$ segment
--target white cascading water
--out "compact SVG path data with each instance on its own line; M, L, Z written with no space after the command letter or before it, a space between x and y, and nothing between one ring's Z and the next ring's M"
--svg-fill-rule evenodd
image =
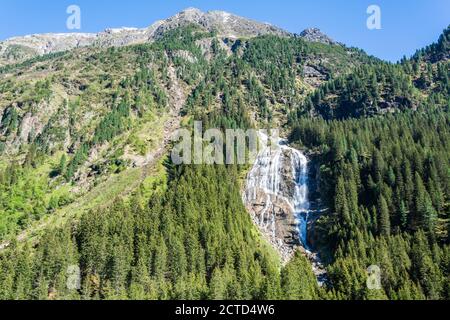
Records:
M259 217L259 226L269 232L274 240L276 236L276 231L275 214L273 209L273 201L276 199L282 199L288 203L296 218L297 228L301 246L308 250L307 239L307 228L309 211L308 190L308 161L305 155L299 151L288 146L286 140L280 139L272 139L272 146L268 142L269 136L260 133L260 138L264 148L258 155L256 162L248 176L244 198L245 203L250 203L256 200L258 195L262 193L266 195L265 206ZM282 188L282 183L285 183L283 173L284 161L289 161L290 168L294 181L294 191L287 188Z
M308 245L308 226L309 220L312 216L308 194L308 160L303 153L288 146L286 140L271 138L271 144L268 136L260 133L260 139L263 146L262 150L258 155L255 163L247 178L244 201L252 214L256 223L263 232L269 236L271 241L280 251L283 258L289 258L289 251L300 245L305 249L307 256L311 262L313 271L316 276L320 287L328 283L327 272L321 261L318 253L313 251ZM295 220L296 231L299 239L294 239L295 244L290 243L290 239L286 239L286 230L277 230L277 228L285 228L293 219L277 223L277 215L281 207L290 212ZM290 248L286 256L286 247ZM284 216L281 220L286 219Z

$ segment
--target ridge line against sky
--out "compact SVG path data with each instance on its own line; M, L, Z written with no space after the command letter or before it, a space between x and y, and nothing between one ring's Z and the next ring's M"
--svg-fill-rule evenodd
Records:
M189 7L194 7L203 11L222 10L250 19L275 25L293 33L299 33L308 27L317 27L332 38L349 46L358 47L379 58L396 62L404 56L410 56L417 50L437 41L440 34L450 23L450 0L338 0L280 0L276 1L208 0L109 0L41 0L37 1L23 0L3 0L0 4L0 40L29 34L74 32L66 29L67 7L76 4L81 8L82 20L82 29L75 32L97 33L107 28L128 27L144 28L159 20L165 19ZM368 7L374 4L381 8L382 30L369 30L366 25Z

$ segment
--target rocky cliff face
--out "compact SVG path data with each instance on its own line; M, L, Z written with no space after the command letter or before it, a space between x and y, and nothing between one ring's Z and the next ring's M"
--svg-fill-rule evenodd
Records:
M337 44L337 42L332 39L322 32L321 31L320 29L316 28L309 28L305 30L299 36L307 41L313 42L317 42L332 45Z
M259 155L256 162L247 179L244 201L255 223L268 240L279 252L284 262L288 261L300 246L306 247L306 217L308 207L307 190L307 158L297 150L288 147L282 139L277 144L265 147ZM266 137L262 136L262 141L267 142Z
M147 28L142 29L130 28L108 29L97 34L93 33L41 34L12 38L0 43L0 65L17 62L40 55L64 51L81 47L92 46L102 47L123 46L142 43L151 42L165 34L167 31L191 24L197 24L207 31L216 32L219 37L228 38L254 37L259 35L272 34L283 36L289 36L288 32L269 24L258 22L221 11L203 12L197 9L191 8L183 11L168 19L156 22Z

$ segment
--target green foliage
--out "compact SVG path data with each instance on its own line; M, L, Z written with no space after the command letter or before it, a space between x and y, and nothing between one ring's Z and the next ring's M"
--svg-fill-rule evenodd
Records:
M408 75L404 73L403 68L399 66L382 63L366 65L356 69L353 73L339 77L324 84L307 98L305 102L297 111L294 117L299 116L306 112L315 112L327 119L343 119L353 117L365 117L387 112L412 109L418 105L418 99L415 94L413 85Z
M310 262L303 256L297 253L293 259L283 270L281 276L281 282L283 290L283 298L289 300L317 300L319 297L319 292L316 279L310 267Z
M449 193L450 135L449 128L448 29L437 44L419 52L415 58L395 65L382 62L354 49L273 36L223 41L193 25L168 32L154 43L121 48L97 49L37 58L19 65L0 68L0 91L5 92L0 129L0 152L18 141L25 114L36 115L39 103L58 103L51 114L39 117L44 122L40 134L30 133L15 155L21 164L10 164L0 170L0 239L12 237L49 213L72 217L63 225L50 223L31 246L13 241L7 249L0 250L0 299L414 299L450 299ZM184 111L188 120L203 120L204 128L248 128L253 126L283 124L288 116L292 130L291 141L311 151L320 167L318 182L322 200L329 210L317 223L317 244L326 263L331 285L330 290L319 289L309 261L299 253L283 268L260 237L242 203L239 179L244 173L239 166L167 166L168 182L145 179L142 188L135 190L145 170L131 169L121 157L129 144L143 154L148 150L134 133L135 126L147 121L146 114L167 110L174 85L170 75L175 71L183 90L189 94ZM78 203L67 206L72 200L70 183L57 190L65 181L72 182L83 167L93 149L111 145L101 164L92 164L93 172L120 173L116 184L105 182ZM382 271L382 290L368 290L366 269L369 265L379 265ZM7 78L10 71L19 79L23 73L44 70L52 75L34 83ZM70 266L79 266L81 270L81 290L71 290L66 286ZM197 41L212 44L206 59ZM45 162L51 155L58 155L51 165Z
M16 132L18 127L19 121L19 117L15 107L8 107L4 112L1 121L0 129L5 132L5 135L8 136Z
M330 208L330 213L323 216L317 224L323 236L319 241L319 246L330 264L329 270L334 292L341 298L356 299L374 299L366 289L365 282L367 278L365 270L369 265L379 265L383 273L383 292L389 299L448 299L448 293L444 290L449 274L447 265L440 260L447 254L450 241L448 230L450 218L450 182L448 172L450 161L450 113L439 110L424 112L412 112L368 119L340 121L330 121L306 119L300 120L290 136L292 140L322 152L317 160L322 164L320 179L322 198Z
M96 130L94 135L93 142L95 144L100 144L107 141L111 141L112 139L123 131L127 129L127 124L125 119L130 115L130 109L127 100L123 100L118 106L114 107L112 111L101 121Z
M27 68L39 62L43 62L56 59L63 56L67 54L67 52L56 52L58 53L53 53L35 57L27 60L23 62L16 64L11 64L0 67L0 74L3 74L14 71Z
M448 26L443 32L440 37L437 43L435 43L425 48L418 51L413 58L416 60L426 60L432 63L435 63L442 60L449 59L450 45L450 26Z
M252 231L252 223L242 203L235 168L199 166L176 168L167 192L162 197L158 193L146 202L139 193L127 203L118 200L110 207L90 212L83 216L73 239L70 224L57 232L50 230L39 243L36 254L31 256L24 250L13 247L6 252L0 253L0 268L1 298L63 299L72 298L95 299L132 298L149 299L200 299L204 298L243 299L283 298L290 299L312 299L317 297L319 290L310 266L304 257L298 256L280 276L278 265ZM68 275L64 273L71 264L81 266L82 286L81 291L70 291L64 285ZM10 260L10 255L22 255L27 261L28 268L18 268L11 274L7 274L16 265L22 265L22 259ZM14 284L10 285L9 279L12 275Z
M11 164L6 168L0 170L0 240L4 240L8 236L12 235L26 227L33 221L37 220L47 212L47 202L46 193L49 189L45 179L37 177L32 174L33 168L23 168L15 164Z

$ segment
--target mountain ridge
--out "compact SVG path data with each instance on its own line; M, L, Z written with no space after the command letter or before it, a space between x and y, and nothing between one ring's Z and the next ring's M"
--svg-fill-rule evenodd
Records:
M217 10L204 12L195 8L188 8L171 17L156 21L146 28L125 27L115 28L109 28L97 33L46 33L12 37L0 42L0 66L24 61L28 59L47 54L56 53L83 47L95 46L100 47L116 47L153 42L169 31L190 24L196 24L208 31L217 33L218 37L235 39L240 38L251 38L263 35L294 36L294 34L269 23L260 22L223 11ZM308 28L296 36L311 42L319 42L327 44L338 44L335 41L316 28Z
M168 31L190 24L196 24L208 31L217 32L218 36L225 38L253 37L266 34L285 36L291 35L290 33L272 25L245 18L223 11L210 11L206 12L193 8L188 8L167 19L157 21L146 28L134 28L130 27L114 28L109 28L97 33L54 33L34 34L23 36L13 37L0 42L0 65L18 62L37 56L91 46L105 47L122 46L152 42Z

